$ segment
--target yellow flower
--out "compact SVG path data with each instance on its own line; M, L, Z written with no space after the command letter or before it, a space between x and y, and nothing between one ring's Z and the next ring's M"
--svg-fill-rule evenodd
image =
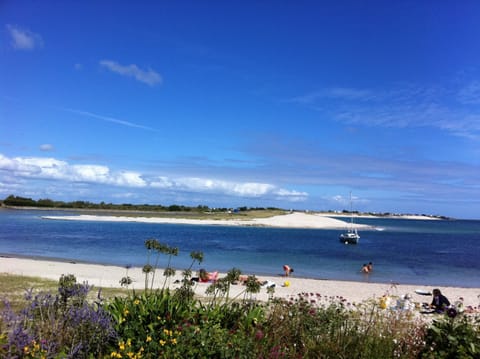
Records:
M140 300L138 299L137 298L134 302L135 306L136 305L140 304Z
M164 340L159 340L159 344L162 346L164 346L166 343L166 341Z
M153 341L152 340L151 336L147 336L146 341L147 342Z
M172 338L171 341L172 344L176 345L177 343L177 339L176 338Z
M23 349L24 353L27 354L29 353L29 347L27 346L26 345Z
M125 351L125 344L123 341L119 343L119 349L123 351L124 349Z
M127 346L130 347L131 345L131 340L129 337L127 340Z
M115 351L111 351L113 352L109 355L113 358L115 358L117 356L117 352Z
M129 358L133 358L134 357L134 353L132 352L128 352L127 355Z
M125 317L126 316L129 314L129 310L125 308L123 313Z

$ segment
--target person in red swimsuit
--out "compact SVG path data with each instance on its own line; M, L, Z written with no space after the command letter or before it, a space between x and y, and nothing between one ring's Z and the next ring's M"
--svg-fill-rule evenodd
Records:
M286 278L287 277L293 272L294 272L293 268L291 268L291 267L287 265L283 265L283 269L285 273Z

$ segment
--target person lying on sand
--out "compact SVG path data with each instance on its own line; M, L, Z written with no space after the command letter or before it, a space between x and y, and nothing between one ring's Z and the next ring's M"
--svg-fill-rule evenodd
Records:
M243 285L246 285L249 278L254 280L263 288L272 288L276 286L276 283L272 281L268 280L263 280L263 281L259 279L254 276L240 275L238 279L238 282L233 283L236 284L238 284L239 283Z
M199 270L198 277L194 277L190 280L197 282L205 283L216 282L218 278L218 273L217 271L213 272L208 272L204 269L203 268Z

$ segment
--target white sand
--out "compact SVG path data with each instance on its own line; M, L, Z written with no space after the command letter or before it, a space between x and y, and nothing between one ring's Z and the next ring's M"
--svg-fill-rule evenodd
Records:
M337 219L331 218L321 214L295 212L289 214L270 217L245 220L238 219L224 220L193 219L175 218L150 217L134 216L113 216L91 215L55 216L41 216L45 219L60 220L97 221L120 222L164 223L204 225L241 226L264 226L269 227L292 228L332 229L343 229L348 226L348 222ZM367 225L355 224L355 227L359 229L372 227Z
M370 299L379 299L382 295L401 296L405 294L411 294L413 302L431 302L431 296L423 296L415 293L416 288L431 291L433 287L424 287L413 285L396 285L375 283L326 280L321 280L291 277L287 278L279 276L258 276L261 281L270 281L275 283L275 297L287 299L300 293L312 293L330 297L342 297L351 303L358 303ZM126 275L126 269L122 267L79 263L5 257L0 257L0 273L16 274L31 277L39 277L58 280L62 274L74 274L79 282L87 282L97 287L120 287L119 281ZM480 303L480 288L469 288L441 287L442 292L449 298L452 303L463 297L464 305L478 308ZM128 275L133 281L129 288L144 289L145 277L140 268L135 267L128 270ZM154 288L162 287L165 280L162 269L157 270ZM167 284L172 290L180 285L173 282L181 279L182 271L178 270L175 276L171 278ZM241 284L232 286L231 296L241 295L245 288ZM195 290L198 295L204 295L209 283L198 283ZM254 298L264 301L268 299L267 289L262 288L260 293L256 294ZM291 284L287 287L282 287L286 280Z

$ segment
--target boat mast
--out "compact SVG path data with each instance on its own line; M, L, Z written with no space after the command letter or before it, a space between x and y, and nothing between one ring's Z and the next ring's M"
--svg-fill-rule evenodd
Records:
M353 217L353 206L352 197L352 193L350 190L350 210L351 222L350 231L353 232L354 232Z

